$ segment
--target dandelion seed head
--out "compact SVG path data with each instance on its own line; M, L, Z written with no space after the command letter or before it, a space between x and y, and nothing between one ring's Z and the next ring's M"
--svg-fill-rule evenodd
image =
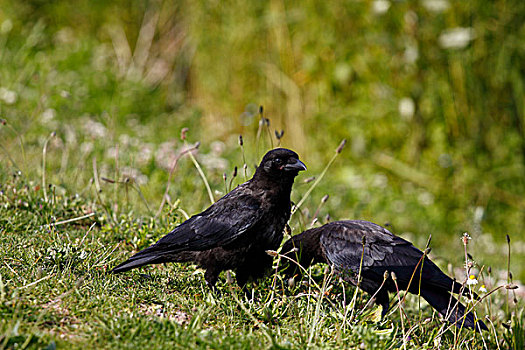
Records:
M85 133L95 139L105 137L107 133L107 129L106 128L102 123L98 122L95 121L91 119L87 119L84 124L83 126L84 130Z

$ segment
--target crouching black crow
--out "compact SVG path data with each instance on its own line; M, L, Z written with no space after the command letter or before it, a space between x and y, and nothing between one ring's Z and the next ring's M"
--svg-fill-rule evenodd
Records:
M329 264L347 281L357 286L369 294L375 296L375 302L382 306L383 317L389 309L389 299L388 292L397 292L395 282L387 271L395 274L398 288L415 294L419 294L435 309L458 327L464 326L471 328L487 330L486 326L482 321L476 320L472 312L465 313L465 307L450 292L461 294L464 290L461 285L446 275L421 251L405 240L396 236L384 228L371 222L354 220L356 221L336 221L317 228L313 228L291 238L284 245L282 251L290 258L296 259L305 268L312 264L320 262ZM291 277L299 269L291 263L284 272ZM361 282L356 282L361 268Z
M252 179L238 186L204 211L189 218L153 245L139 252L112 270L113 274L123 272L145 265L172 262L184 262L193 261L206 270L205 279L208 285L213 288L221 271L233 269L236 273L237 284L242 287L250 280L260 278L272 265L272 259L264 252L269 249L277 249L283 238L283 230L290 216L291 206L290 196L293 183L299 171L306 170L306 166L300 161L295 152L281 147L268 152L263 158Z

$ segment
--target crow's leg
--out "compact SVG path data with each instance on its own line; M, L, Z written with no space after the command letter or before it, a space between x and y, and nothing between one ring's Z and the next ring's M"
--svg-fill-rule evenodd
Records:
M239 270L236 270L236 278L237 284L240 288L246 297L249 301L253 301L254 297L251 292L250 288L247 286L249 278L249 275L242 270L237 269Z
M216 282L217 282L220 271L216 271L218 270L212 268L208 268L205 273L204 275L205 279L207 285L212 291L217 292L217 288L215 286Z

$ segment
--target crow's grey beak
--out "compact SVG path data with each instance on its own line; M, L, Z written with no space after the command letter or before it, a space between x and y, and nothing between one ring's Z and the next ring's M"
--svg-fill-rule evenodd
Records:
M284 169L289 170L302 171L307 170L307 168L305 164L299 160L295 158L293 163L289 163L284 166Z

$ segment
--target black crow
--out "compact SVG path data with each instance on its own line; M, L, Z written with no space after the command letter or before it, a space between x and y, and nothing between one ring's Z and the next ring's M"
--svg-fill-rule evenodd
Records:
M414 294L419 294L434 308L451 322L459 326L487 330L486 325L481 321L476 321L474 315L469 311L465 316L465 308L451 293L467 293L461 285L446 275L421 251L405 240L396 236L383 227L367 221L351 220L332 222L318 228L313 228L291 238L283 245L282 252L297 261L306 268L315 263L328 263L346 281L356 285L369 294L375 296L375 302L382 306L383 318L390 307L388 292L397 292L396 286L390 274L385 281L386 272L395 273L399 290L407 290ZM288 276L293 276L298 268L291 262L285 271ZM359 284L356 282L361 268L361 280Z
M122 272L145 265L172 262L184 262L193 261L205 270L205 279L208 285L213 288L221 271L233 269L236 274L237 284L242 287L250 280L260 278L271 268L272 260L264 251L278 248L283 238L283 230L290 216L291 208L290 195L295 176L306 168L295 152L281 147L268 152L263 158L252 179L238 186L201 213L193 216L178 226L153 245L139 252L112 270L113 274Z

